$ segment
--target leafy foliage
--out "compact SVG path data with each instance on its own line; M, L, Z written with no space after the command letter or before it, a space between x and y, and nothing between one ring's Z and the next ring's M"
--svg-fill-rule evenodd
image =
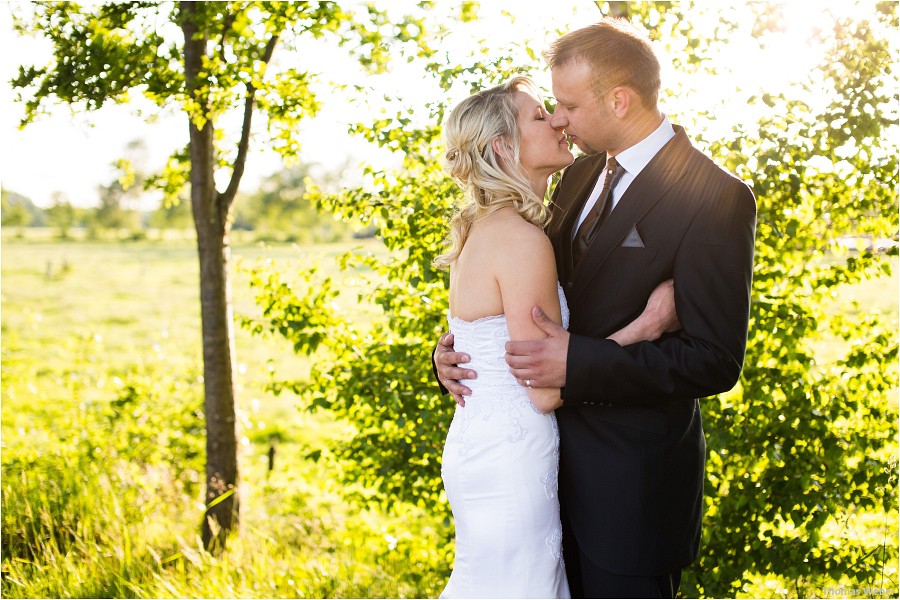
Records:
M834 288L891 273L889 257L870 248L850 256L839 243L841 236L892 237L897 231L897 158L886 131L898 119L891 90L897 88L886 31L896 27L896 6L885 6L867 21L836 21L825 62L804 85L804 92L826 94L828 100L820 110L804 99L771 95L757 99L771 108L752 131L736 130L732 139L712 143L711 150L732 170L753 183L759 209L750 335L740 389L705 403L710 449L706 524L700 564L688 580L687 594L726 595L744 587L751 573L778 573L802 596L821 593L822 586L846 576L852 583L896 587L896 546L897 526L886 519L897 511L897 408L889 396L898 386L896 329L876 313L829 316L828 310ZM845 356L826 362L813 354L813 344L831 337L845 341ZM867 513L886 515L879 535L858 538L851 524Z
M890 274L890 256L870 250L850 255L839 242L845 236L889 237L897 232L897 161L886 128L896 125L896 82L888 33L896 26L896 6L884 3L866 18L836 23L822 64L799 89L747 99L763 114L757 123L738 124L726 137L707 141L703 111L681 116L695 140L721 163L752 184L760 206L748 352L740 384L734 390L703 402L710 448L704 538L699 563L685 575L683 590L687 596L730 596L746 589L755 574L774 575L791 584L798 595L808 595L829 582L896 586L896 508L897 413L888 396L897 386L897 340L892 325L865 311L831 316L832 293L838 286ZM355 436L329 448L356 494L389 507L398 500L413 501L447 517L441 491L439 459L452 405L438 396L428 365L447 310L447 278L430 267L458 193L437 166L439 128L433 124L413 130L405 113L356 131L383 146L405 152L403 165L395 172L370 171L369 187L315 199L340 215L371 221L394 257L383 264L367 256L346 255L341 262L346 269L366 264L380 276L362 299L377 302L385 316L366 331L352 326L334 306L338 295L330 280L318 281L307 273L307 293L297 292L275 268L258 268L254 278L264 319L247 325L287 337L298 351L318 356L310 382L278 382L274 388L298 392L310 410L326 410L355 426ZM689 23L699 7L654 3L631 3L632 17L665 43L678 68L690 74L705 71L722 40L740 33L743 17L725 9L715 30L702 39ZM467 66L446 67L433 62L428 68L445 90L459 82L476 89L507 76L509 65L500 61L487 65L474 60ZM826 362L813 354L813 346L829 339L843 340L843 356ZM860 535L854 525L867 514L885 516L875 535ZM433 123L439 123L445 106L435 102L427 107ZM772 23L759 14L751 24L757 36ZM815 101L824 90L826 103Z

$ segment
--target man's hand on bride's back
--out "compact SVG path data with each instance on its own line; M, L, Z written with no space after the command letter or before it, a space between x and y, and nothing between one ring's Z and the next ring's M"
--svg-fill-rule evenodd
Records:
M458 366L470 361L470 357L464 353L455 352L453 345L453 334L449 333L442 336L437 345L433 356L439 380L450 393L456 402L461 406L465 406L464 396L471 395L471 390L458 381L465 379L474 379L478 376L474 370Z

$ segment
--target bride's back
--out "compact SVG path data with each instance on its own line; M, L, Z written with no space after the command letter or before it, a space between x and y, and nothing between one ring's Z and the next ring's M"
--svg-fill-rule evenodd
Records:
M497 211L473 224L462 250L450 270L450 312L454 317L467 321L474 321L485 317L504 314L504 304L498 279L501 272L522 266L520 261L528 252L523 253L523 247L547 241L542 231L519 215L513 208L509 207ZM528 267L540 269L552 268L555 272L555 265L544 265L536 264Z

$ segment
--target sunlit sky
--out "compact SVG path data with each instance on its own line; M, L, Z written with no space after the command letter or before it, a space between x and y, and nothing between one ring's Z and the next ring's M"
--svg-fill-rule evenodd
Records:
M97 186L110 183L116 176L111 163L124 155L127 143L141 138L147 146L147 167L158 170L172 151L186 143L187 128L181 115L163 114L151 125L133 113L137 107L159 112L146 102L132 105L109 105L95 113L74 114L67 106L55 105L47 116L21 130L17 128L25 110L8 83L21 64L45 65L50 61L50 46L44 41L19 36L12 31L12 11L24 11L21 1L0 5L0 134L1 140L0 187L29 197L39 206L49 206L59 192L76 205L89 206L97 204ZM816 49L805 41L814 28L826 28L833 14L848 15L860 12L852 3L836 0L811 4L803 0L788 0L783 5L785 33L772 36L761 55L755 47L732 44L716 58L733 69L734 75L724 74L690 81L698 93L690 97L662 98L662 110L675 116L698 107L725 106L719 114L721 128L752 117L743 103L728 103L736 88L777 91L806 74L817 62ZM554 31L578 28L597 20L601 15L593 2L572 0L548 2L484 0L481 11L482 20L473 31L452 40L446 49L458 52L480 36L487 39L491 47L501 47L511 41L534 40L533 47L540 51L555 37ZM335 169L349 161L352 180L353 166L363 159L390 164L391 157L373 151L364 143L345 134L348 122L375 117L364 107L347 105L340 94L322 95L324 108L316 120L302 123L302 161L320 163L324 169ZM416 67L400 63L391 75L372 82L376 89L391 91L403 90L411 105L422 104L435 92L421 84L422 76ZM252 190L265 175L278 171L282 162L258 140L249 158L242 190ZM315 53L315 69L339 79L358 77L340 50ZM664 82L679 76L668 67L663 55ZM549 73L536 76L540 85L549 90ZM439 0L439 8L450 10L459 3ZM515 23L500 14L504 9L514 14ZM743 5L735 2L735 11Z

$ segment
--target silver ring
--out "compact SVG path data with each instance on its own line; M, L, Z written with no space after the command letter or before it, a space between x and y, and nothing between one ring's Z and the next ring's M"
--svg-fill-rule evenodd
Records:
M528 388L532 388L531 380L529 379L526 380L526 385Z

